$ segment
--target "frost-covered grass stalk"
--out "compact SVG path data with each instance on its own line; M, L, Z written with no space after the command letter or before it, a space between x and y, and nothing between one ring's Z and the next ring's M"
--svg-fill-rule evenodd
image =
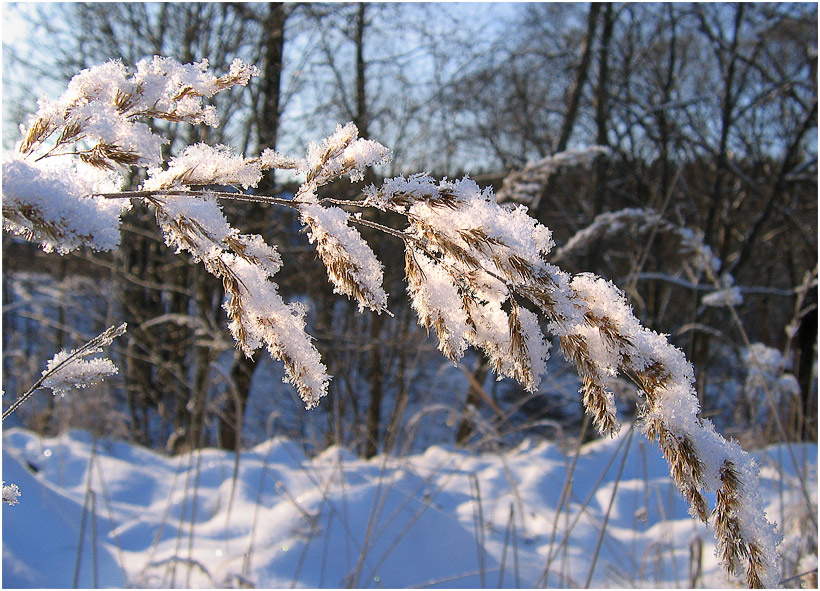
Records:
M125 333L127 325L123 323L119 327L112 326L77 349L69 351L61 350L48 362L39 379L23 394L2 413L2 420L7 419L13 413L40 388L50 388L53 394L63 396L71 389L84 388L97 383L110 376L118 373L118 367L108 358L84 359L90 356L101 352L103 348L111 344L114 339Z
M124 322L119 327L112 326L77 349L70 351L61 350L48 362L39 379L23 394L2 413L3 422L10 416L40 388L51 388L53 395L63 396L71 389L89 387L118 372L116 365L108 358L84 359L100 352L116 338L125 333L127 326ZM7 485L4 481L2 491L3 502L12 505L16 505L21 494L16 484Z
M168 245L188 253L224 282L229 329L247 356L263 346L286 367L286 379L297 388L308 409L317 406L331 379L305 328L305 307L283 301L272 278L282 265L280 254L260 236L243 234L228 224L217 201L224 198L260 201L295 209L337 292L356 300L361 308L388 313L382 265L355 227L361 224L397 237L404 243L408 295L422 325L436 333L441 353L457 364L469 346L484 351L499 378L512 377L530 391L537 391L551 349L542 327L559 339L562 354L574 364L583 381L581 397L599 432L610 435L619 430L611 384L619 373L633 379L642 394L641 426L646 436L658 444L694 517L714 525L722 561L730 571L744 570L749 587L777 585L777 535L765 516L758 492L758 467L737 444L721 438L710 421L700 418L692 366L666 338L640 325L623 293L613 284L591 274L569 275L549 260L554 244L550 230L529 216L525 205L500 205L494 193L469 179L437 181L426 174L390 178L364 189L362 200L341 201L320 197L319 189L342 176L361 181L366 168L388 161L391 151L374 141L359 138L356 126L349 122L321 142L311 144L304 158L289 158L266 148L257 158L235 154L228 146L192 145L163 165L160 150L165 140L150 131L146 118L216 126L215 113L202 100L234 85L245 85L257 70L236 60L227 76L209 75L206 61L185 66L165 57L140 62L132 75L117 61L80 72L57 101L44 101L25 129L17 154L3 161L4 227L62 253L82 245L105 251L117 247L119 216L130 200L140 199L153 210ZM304 175L305 181L292 200L207 189L227 186L253 188L269 169L288 169ZM90 168L112 171L134 165L147 167L147 180L136 191L122 191L115 174L91 174ZM364 208L393 212L407 220L404 228L388 227L347 211ZM504 186L507 192L532 185L525 173ZM561 163L551 161L530 171L538 180ZM710 509L704 493L716 492L716 505ZM58 174L45 164L59 160Z

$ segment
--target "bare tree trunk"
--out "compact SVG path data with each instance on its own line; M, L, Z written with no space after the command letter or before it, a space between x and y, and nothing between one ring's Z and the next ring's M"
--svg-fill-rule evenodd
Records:
M768 220L774 209L774 205L778 202L785 190L788 176L799 162L801 155L801 145L806 134L812 129L816 127L817 111L818 105L816 100L807 113L805 118L797 132L787 151L772 188L767 197L763 207L751 225L741 244L740 251L732 261L721 268L720 272L732 274L747 261L758 241L764 225Z
M259 89L261 104L255 111L255 125L257 132L259 150L269 147L275 148L278 133L281 95L281 77L285 41L286 7L284 3L269 3L266 17L261 24L264 37L262 41L264 49L260 68L262 72ZM238 352L231 370L231 376L236 387L236 396L229 397L220 419L219 431L222 448L236 451L241 445L238 435L244 416L244 410L249 396L252 377L259 357L249 358ZM261 222L266 219L267 210L262 204L251 204L247 211L247 219ZM258 190L264 194L273 192L275 184L272 172L262 179ZM246 7L240 5L235 8L247 17ZM264 232L264 227L252 228L260 233Z
M566 111L562 123L558 140L552 151L556 153L566 150L570 138L576 121L584 87L589 75L595 32L602 4L598 3L591 3L589 8L586 33L582 44L580 61L575 71L575 76L570 93ZM548 202L544 197L550 194L554 186L554 182L548 182L539 199L533 204L532 213L540 222L547 224L546 215L550 208Z
M596 145L608 146L608 107L610 91L609 86L609 54L614 20L612 3L608 1L605 5L603 16L603 22L599 52L599 69L595 97ZM607 158L597 158L594 166L595 190L591 215L594 217L603 212L606 188L605 183L609 164Z
M365 74L366 64L364 58L364 36L366 24L366 14L367 4L361 1L358 5L358 10L356 15L354 40L356 47L356 110L354 122L358 128L361 137L369 137L369 115L366 100L366 78Z
M729 134L733 124L733 119L737 95L734 91L735 78L738 58L738 45L740 41L740 31L743 21L745 6L741 3L736 6L735 18L729 60L725 75L725 86L722 99L721 120L721 132L717 155L717 167L704 231L706 240L718 248L718 257L725 261L724 243L726 235L714 236L719 227L718 219L726 205L727 201L723 196L724 177L728 166L728 142ZM714 36L703 18L701 27L710 36Z
M582 45L582 53L580 62L576 70L576 75L571 90L566 112L562 124L558 141L553 151L558 152L565 151L576 121L584 86L588 78L589 74L595 31L602 4L596 2L590 4L587 22L587 30Z

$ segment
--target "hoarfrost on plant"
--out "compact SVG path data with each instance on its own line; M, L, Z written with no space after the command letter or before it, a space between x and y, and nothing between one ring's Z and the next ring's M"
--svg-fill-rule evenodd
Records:
M128 200L108 200L94 195L119 190L122 184L122 178L113 172L99 170L80 162L56 159L31 163L16 155L4 159L2 168L3 180L3 223L6 230L39 243L46 252L56 251L65 254L82 246L87 246L95 250L108 251L117 249L120 241L120 215L131 207Z

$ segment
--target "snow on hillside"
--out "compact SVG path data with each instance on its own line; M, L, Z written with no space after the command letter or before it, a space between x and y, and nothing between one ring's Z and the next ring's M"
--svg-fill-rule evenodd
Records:
M713 532L690 518L658 451L626 426L619 437L584 445L573 468L574 453L553 443L526 441L514 450L479 454L436 446L414 455L363 460L338 447L308 458L297 443L277 437L238 455L210 449L171 458L127 443L94 439L80 430L49 439L14 427L3 432L3 481L16 484L22 493L18 506L3 506L3 587L211 587L252 585L256 587L480 587L585 586L602 587L737 587L724 575L715 558ZM781 524L799 523L794 507L806 506L799 488L802 471L815 507L817 445L794 445L798 472L785 445L754 454L762 467L761 480L769 518ZM785 532L785 550L799 546L799 530ZM560 505L566 482L571 482L568 510ZM549 577L543 580L549 556Z

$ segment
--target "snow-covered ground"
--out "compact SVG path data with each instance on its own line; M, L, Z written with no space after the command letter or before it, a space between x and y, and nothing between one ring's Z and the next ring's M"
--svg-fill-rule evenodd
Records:
M252 585L256 587L523 587L542 586L645 587L734 586L715 562L712 531L689 517L661 456L643 437L625 426L618 438L589 443L576 455L554 443L526 441L511 451L479 454L434 445L421 454L363 460L342 449L332 448L308 458L297 443L277 437L236 456L212 448L171 458L127 443L94 439L77 430L53 439L15 428L3 432L3 481L16 484L22 493L18 506L3 505L3 587L212 587ZM799 488L802 479L816 508L817 445L774 446L755 454L762 467L762 486L770 519L786 525L784 548L790 557L805 540L805 495ZM802 568L818 566L816 555L803 560ZM562 492L569 482L568 505L561 506Z

